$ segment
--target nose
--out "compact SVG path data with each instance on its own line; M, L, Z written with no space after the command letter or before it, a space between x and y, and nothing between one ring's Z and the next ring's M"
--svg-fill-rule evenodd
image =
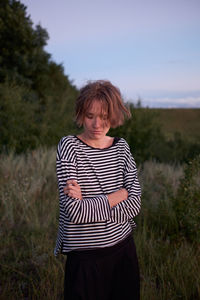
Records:
M101 125L101 118L97 117L95 119L94 117L93 124L94 129L95 128L99 128Z

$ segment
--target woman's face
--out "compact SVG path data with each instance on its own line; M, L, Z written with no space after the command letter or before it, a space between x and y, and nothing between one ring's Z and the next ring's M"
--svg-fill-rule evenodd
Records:
M85 135L88 139L99 140L106 136L106 135L110 128L110 123L108 117L108 113L102 110L102 106L100 102L96 100L94 100L87 111L83 121L84 133Z

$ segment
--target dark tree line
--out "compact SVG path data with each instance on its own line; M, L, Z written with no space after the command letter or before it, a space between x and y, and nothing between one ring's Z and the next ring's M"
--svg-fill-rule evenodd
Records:
M72 115L74 100L78 92L76 88L65 74L62 65L56 63L52 60L51 55L44 50L48 37L48 32L39 25L34 28L31 19L27 16L26 7L20 1L12 0L1 0L0 9L0 128L0 148L8 151L13 149L18 153L26 150L35 148L39 145L54 145L58 140L60 136L66 134L66 131L71 129L72 125Z

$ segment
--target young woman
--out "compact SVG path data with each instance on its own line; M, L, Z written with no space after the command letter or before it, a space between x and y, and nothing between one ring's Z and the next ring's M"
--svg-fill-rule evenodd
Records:
M65 299L70 300L112 300L139 299L140 288L139 283L139 268L132 233L135 226L134 217L140 212L140 201L141 191L137 176L136 165L126 141L122 138L114 138L107 135L109 129L123 124L125 117L130 117L130 113L123 103L119 89L107 81L96 81L88 84L82 88L76 102L76 121L79 126L84 126L81 134L77 136L70 135L62 138L58 145L57 156L57 174L60 198L60 207L59 230L55 252L55 256L60 252L67 255L65 271L64 291Z

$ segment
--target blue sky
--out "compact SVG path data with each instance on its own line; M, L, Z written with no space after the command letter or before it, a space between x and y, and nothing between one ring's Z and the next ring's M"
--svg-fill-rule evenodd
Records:
M51 54L54 61L63 64L65 72L77 87L83 86L88 80L107 79L119 87L126 101L136 102L140 96L143 105L153 107L200 107L200 0L67 0L22 0L26 7L27 11L35 25L39 23L48 31L50 37L46 50Z

